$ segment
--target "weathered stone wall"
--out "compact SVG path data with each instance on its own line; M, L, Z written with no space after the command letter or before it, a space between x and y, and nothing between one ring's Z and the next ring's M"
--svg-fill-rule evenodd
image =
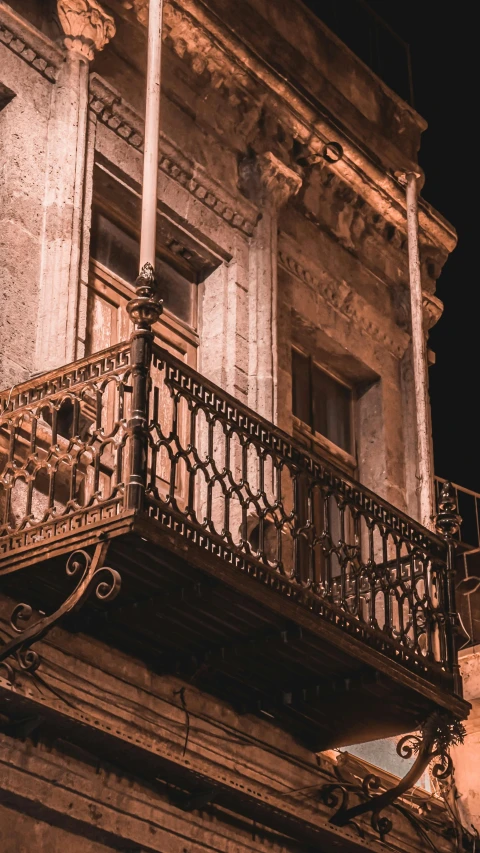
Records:
M476 831L480 833L480 800L479 777L480 741L480 648L478 645L462 650L459 655L464 689L464 697L471 703L472 707L469 717L465 724L466 730L465 743L454 748L453 753L455 768L455 779L458 795L458 806L464 826L468 828L474 827Z
M0 316L0 373L2 388L31 376L37 332L36 318L42 256L43 205L47 164L48 120L56 70L59 55L53 45L28 27L24 28L16 18L2 15L0 19L0 81L13 93L13 97L0 112L0 160L2 164L0 183L0 248L2 259L0 274L1 301Z
M410 345L404 193L391 174L415 163L423 121L391 92L295 0L283 3L184 0L165 4L166 29L158 193L161 213L215 259L215 269L199 285L199 371L290 432L298 428L292 416L291 346L300 345L356 387L357 475L365 484L415 516L417 512L415 411ZM141 184L146 43L144 2L122 5L114 0L104 6L115 19L116 35L90 62L81 197L74 193L78 162L69 160L69 193L62 197L62 153L56 104L65 63L60 27L49 5L47 20L41 3L14 2L15 11L2 7L0 21L0 82L15 94L0 113L0 211L2 303L0 314L0 386L7 387L48 366L64 363L71 351L80 358L85 344L90 216L95 161L109 165L121 180L138 191ZM209 808L187 816L160 792L61 743L20 741L6 737L0 827L7 827L6 850L59 850L133 849L177 853L299 850L298 845L280 846L271 834ZM59 634L50 646L45 703L63 702L49 689L62 690L89 715L111 726L114 703L125 702L114 718L122 731L170 744L178 758L185 739L185 715L174 694L184 685L177 680L157 677L139 664L84 637ZM242 783L281 791L311 786L317 775L316 759L271 725L243 717L189 688L189 708L208 724L194 749L218 767L234 768ZM423 203L420 216L426 325L432 325L442 308L434 298L435 281L455 240L451 227ZM322 154L327 141L340 142L345 155L337 162L327 162ZM398 842L406 850L420 849L407 832L403 827ZM50 230L48 215L59 200L59 231ZM251 754L233 736L237 731L256 741ZM41 695L41 684L26 680L24 690ZM226 725L234 746L218 747ZM79 102L74 78L62 94L68 104L69 86ZM59 234L63 261L46 249L57 250ZM168 705L168 733L160 712Z
M43 660L36 675L18 672L13 685L0 669L1 706L19 721L0 735L0 835L2 852L67 850L97 853L112 849L162 853L305 853L305 846L243 816L242 807L229 811L216 804L205 780L261 802L276 815L285 815L295 824L304 821L324 835L325 843L315 847L321 853L350 850L356 829L331 827L332 803L314 792L332 780L335 754L314 755L270 720L239 712L166 672L156 673L144 664L85 635L72 635L57 627L36 648ZM430 849L412 829L407 817L388 811L394 821L389 843L410 853L419 853ZM362 849L383 853L385 845L371 827L368 815L361 818ZM205 799L188 806L188 794L178 782L178 772L193 774L193 785ZM13 602L1 597L0 602L0 634L5 634ZM453 853L455 842L434 831L433 838L440 853ZM433 815L441 827L446 818L440 804L432 803ZM28 713L12 713L14 706L23 700Z

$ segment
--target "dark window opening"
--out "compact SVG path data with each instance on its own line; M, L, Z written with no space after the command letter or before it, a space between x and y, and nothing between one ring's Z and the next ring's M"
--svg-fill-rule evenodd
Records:
M339 381L317 364L307 355L292 349L292 393L293 414L311 428L313 432L321 435L348 453L352 453L353 435L352 416L353 393L350 388Z
M133 285L138 274L140 248L138 239L122 226L113 221L95 206L92 213L92 221L90 251L92 257L128 283ZM155 267L156 276L164 306L177 317L190 325L193 324L194 289L196 285L159 257L157 257Z

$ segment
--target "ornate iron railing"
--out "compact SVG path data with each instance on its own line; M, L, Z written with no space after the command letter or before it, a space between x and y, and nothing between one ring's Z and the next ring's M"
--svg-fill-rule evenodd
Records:
M56 535L96 513L96 519L127 512L143 513L231 566L260 578L356 636L436 681L442 673L457 673L454 640L456 625L451 534L456 518L451 502L444 498L439 526L448 537L435 535L303 447L160 347L153 346L150 326L143 314L155 315L154 303L144 283L129 307L138 325L132 340L0 395L0 559L33 542Z
M59 531L66 519L87 511L118 513L124 505L124 487L128 462L128 449L126 445L126 426L129 406L130 346L127 342L21 385L0 394L0 554L52 534L52 527Z
M153 397L148 429L148 453L145 510L162 523L178 530L185 522L184 534L203 539L203 547L222 548L242 559L242 568L254 572L256 566L266 566L356 622L383 634L385 640L424 660L450 666L454 663L452 636L453 588L449 587L448 548L444 541L326 462L308 453L303 447L165 351L154 346L152 363Z

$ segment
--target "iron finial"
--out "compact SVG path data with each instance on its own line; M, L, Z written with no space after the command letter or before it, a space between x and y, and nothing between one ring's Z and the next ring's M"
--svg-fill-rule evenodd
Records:
M154 323L158 320L163 310L163 300L159 298L156 286L156 281L154 268L150 262L145 262L135 283L135 297L128 302L126 308L130 317L135 324L137 328L142 329L149 330Z
M438 501L438 512L435 522L436 530L446 538L452 538L459 531L462 518L458 515L455 494L451 483L447 480L443 485Z

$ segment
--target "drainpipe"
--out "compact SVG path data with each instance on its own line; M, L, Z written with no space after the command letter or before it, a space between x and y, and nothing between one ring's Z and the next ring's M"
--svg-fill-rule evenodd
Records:
M419 487L420 521L426 528L433 529L433 517L435 513L434 483L431 444L428 384L427 350L423 324L423 302L419 248L418 225L418 188L417 181L418 175L415 171L396 175L406 189L407 223L410 290L412 345L418 445L417 456Z
M162 312L162 301L157 297L155 277L157 197L160 113L163 0L150 0L149 6L144 145L140 252L140 272L135 284L135 296L127 303L127 311L134 327L130 340L131 384L132 388L131 411L127 426L130 442L129 447L130 467L126 491L126 506L138 512L143 509L148 472L148 415L153 335L152 325L157 322Z
M163 0L150 0L149 7L148 30L148 42L144 147L142 198L140 260L140 271L147 261L155 268L157 196L159 145L161 78L161 65L163 18Z

